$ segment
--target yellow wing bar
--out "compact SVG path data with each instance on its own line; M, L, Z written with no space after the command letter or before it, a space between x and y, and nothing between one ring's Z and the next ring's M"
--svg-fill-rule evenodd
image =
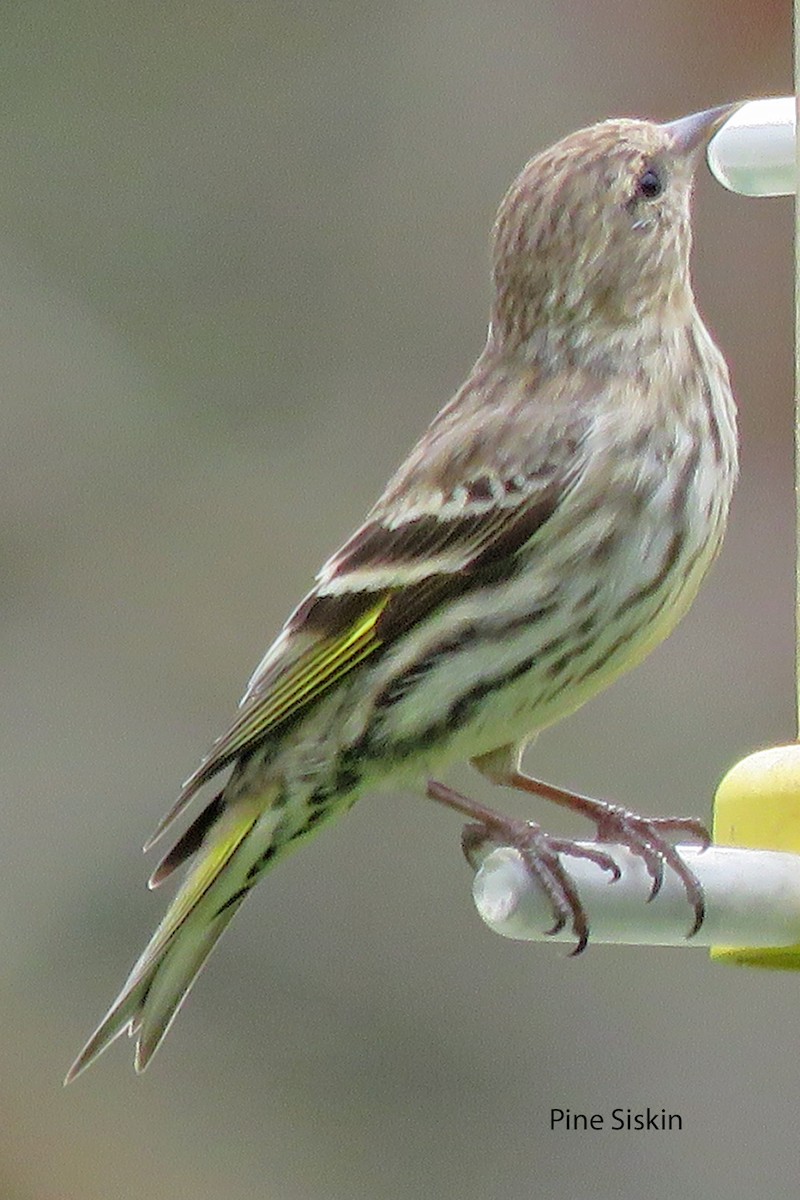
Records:
M175 804L162 820L144 846L148 850L180 814L200 787L241 753L264 737L270 730L299 711L329 688L379 647L383 643L376 631L377 622L394 593L389 591L382 594L376 602L340 635L321 639L306 650L264 694L253 698L247 705L229 731L216 742L209 755L185 783Z
M351 627L338 637L324 640L309 649L278 684L246 709L227 737L216 748L215 756L221 752L226 756L243 748L316 698L372 653L381 643L374 628L390 597L388 592Z

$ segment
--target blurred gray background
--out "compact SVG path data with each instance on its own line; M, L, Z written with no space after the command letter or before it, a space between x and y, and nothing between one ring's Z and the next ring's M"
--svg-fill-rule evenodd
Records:
M118 1043L76 1087L61 1091L63 1073L117 990L166 903L143 886L150 867L138 849L208 744L230 719L249 672L325 557L356 524L386 478L482 349L489 297L487 235L499 197L528 156L570 129L613 114L671 118L730 99L792 90L789 0L462 0L191 3L7 0L0 10L0 604L2 737L0 947L0 1195L4 1200L448 1198L796 1196L800 977L711 966L704 951L596 948L574 962L559 947L513 945L489 934L472 909L457 820L422 799L400 794L367 800L264 882L222 943L148 1075L134 1078L129 1043ZM743 475L724 552L692 613L669 642L612 691L542 738L527 760L536 774L655 812L708 812L716 781L745 752L793 737L792 205L729 196L705 173L697 186L695 280L701 307L730 360L741 407ZM551 1106L590 1112L649 1105L682 1113L683 1133L549 1133ZM587 828L509 796L494 798L571 833ZM489 796L466 771L451 778Z

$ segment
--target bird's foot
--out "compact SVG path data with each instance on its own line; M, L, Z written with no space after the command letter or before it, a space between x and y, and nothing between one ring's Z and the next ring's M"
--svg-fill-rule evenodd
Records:
M652 881L648 902L657 896L663 884L665 868L671 868L681 881L694 914L693 921L686 935L688 939L699 931L705 916L705 901L702 887L695 873L691 870L670 839L674 835L684 835L699 843L703 850L712 842L707 828L698 819L678 817L646 817L616 805L601 801L594 801L599 806L594 816L599 841L621 843L642 860Z
M649 900L658 895L663 884L665 869L671 868L681 881L694 915L687 939L697 933L705 918L705 902L702 887L696 875L688 866L670 839L682 835L700 843L703 850L711 843L711 837L703 823L694 818L672 817L646 817L628 810L621 806L568 791L532 778L516 770L494 781L516 789L539 795L582 814L595 822L599 842L622 844L642 860L652 881Z
M611 855L602 850L548 835L536 823L505 817L436 781L429 781L428 796L476 820L465 826L462 836L462 847L469 862L475 867L477 854L488 842L503 846L511 846L518 851L531 874L541 885L552 907L555 923L546 933L553 936L564 929L568 922L576 939L573 955L580 953L587 947L589 933L588 918L573 881L561 860L562 854L588 859L610 874L612 882L619 878L621 871Z

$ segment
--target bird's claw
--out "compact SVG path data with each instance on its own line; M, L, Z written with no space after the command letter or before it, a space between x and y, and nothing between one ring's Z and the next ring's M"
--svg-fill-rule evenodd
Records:
M557 935L569 922L576 941L572 956L581 953L588 945L589 929L588 919L574 882L562 864L560 855L568 855L587 859L611 874L611 883L620 878L620 868L611 855L603 850L546 834L536 823L508 819L503 822L502 837L498 839L499 830L476 823L465 826L462 835L462 847L469 862L474 866L476 851L484 847L486 842L511 846L519 852L529 872L541 885L551 905L554 915L554 923L546 932L548 936Z
M697 876L688 866L669 839L671 835L685 835L699 842L703 850L711 844L711 837L703 823L694 818L672 817L645 817L616 805L606 804L596 817L598 841L603 842L617 842L626 846L632 853L641 858L652 881L648 902L658 896L663 884L665 867L671 868L681 881L694 914L694 920L686 935L687 939L695 935L702 925L705 915L705 903L703 891Z

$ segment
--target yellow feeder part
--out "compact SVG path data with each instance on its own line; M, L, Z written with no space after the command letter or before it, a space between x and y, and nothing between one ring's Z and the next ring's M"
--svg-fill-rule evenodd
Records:
M714 800L713 839L715 844L790 852L800 854L800 743L763 750L747 757L732 768L720 783ZM786 947L737 947L715 946L710 949L711 958L719 962L775 969L800 970L800 944Z

